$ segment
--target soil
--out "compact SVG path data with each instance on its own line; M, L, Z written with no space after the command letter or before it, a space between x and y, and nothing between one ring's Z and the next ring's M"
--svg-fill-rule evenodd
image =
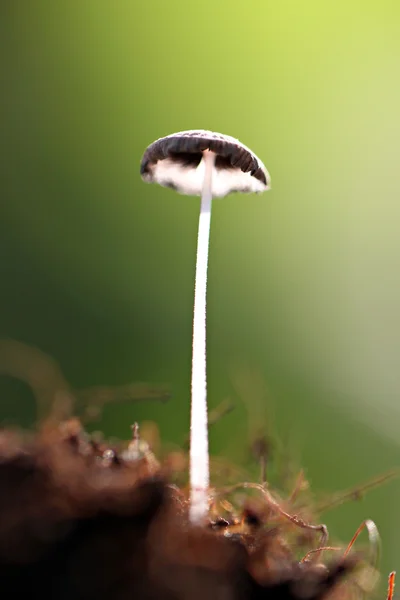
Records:
M354 598L362 594L352 580L361 563L360 557L340 558L323 565L318 553L308 560L299 561L293 535L255 504L245 506L240 521L218 516L215 508L204 527L193 527L188 523L187 492L171 484L167 473L135 439L124 452L92 439L84 432L76 419L61 423L47 422L35 433L6 430L0 431L0 595L2 599L63 599L208 600L314 600L326 598Z

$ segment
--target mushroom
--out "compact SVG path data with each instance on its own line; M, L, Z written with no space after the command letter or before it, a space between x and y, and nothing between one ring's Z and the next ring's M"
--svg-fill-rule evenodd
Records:
M194 305L192 360L190 442L190 502L189 515L191 523L199 525L204 523L208 512L209 462L208 447L207 398L206 373L206 293L211 207L213 197L223 197L233 192L264 192L270 188L270 177L266 168L257 156L248 148L233 137L205 130L191 130L176 133L156 140L146 150L142 158L140 171L143 181L172 188L181 194L201 196L201 203L198 233Z

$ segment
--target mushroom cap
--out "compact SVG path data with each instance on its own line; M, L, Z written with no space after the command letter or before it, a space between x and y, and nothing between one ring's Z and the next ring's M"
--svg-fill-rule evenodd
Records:
M149 183L157 183L163 186L172 188L181 194L192 195L201 195L202 191L205 167L203 159L203 152L207 150L214 152L216 156L212 179L212 196L217 197L223 197L232 192L254 192L259 193L270 189L270 177L266 168L259 158L248 148L236 139L230 136L205 130L190 130L175 133L157 140L146 149L141 162L140 172L143 180Z

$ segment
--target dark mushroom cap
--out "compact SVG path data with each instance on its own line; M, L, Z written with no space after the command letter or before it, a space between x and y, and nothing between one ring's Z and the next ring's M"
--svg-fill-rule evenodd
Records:
M230 136L204 130L191 130L176 133L159 139L152 143L146 150L142 158L140 172L144 181L172 188L181 194L196 195L201 195L204 175L204 169L203 152L207 150L214 152L216 156L212 182L212 192L214 197L222 197L232 192L262 192L270 189L270 177L266 168L259 158L248 148L236 139Z

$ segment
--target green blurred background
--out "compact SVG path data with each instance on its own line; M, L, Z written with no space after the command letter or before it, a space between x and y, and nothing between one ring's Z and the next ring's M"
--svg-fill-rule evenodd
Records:
M398 433L400 418L400 302L398 168L400 129L400 4L394 0L369 1L253 0L243 3L220 0L154 2L85 0L8 0L0 4L1 89L0 336L35 345L57 360L72 387L132 382L167 383L173 395L168 403L117 404L107 407L99 426L108 435L124 436L132 419L157 421L164 441L179 443L188 431L194 270L199 200L142 183L139 174L140 155L154 139L182 129L206 128L238 137L261 157L272 175L272 191L260 196L233 195L213 203L208 302L208 360L210 408L230 396L237 408L211 431L211 450L247 465L250 429L258 422L280 437L304 468L315 490L328 493L352 486L400 464ZM348 541L361 521L368 516L377 522L383 541L383 574L399 566L400 482L394 482L325 515L334 536ZM27 385L4 374L0 379L0 418L28 425L34 420L34 399ZM244 394L240 395L234 377L244 369L256 374ZM260 393L259 378L267 389Z

